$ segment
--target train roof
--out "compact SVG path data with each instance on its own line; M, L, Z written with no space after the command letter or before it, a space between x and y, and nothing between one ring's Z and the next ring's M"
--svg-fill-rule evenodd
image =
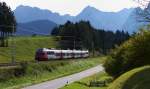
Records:
M47 53L47 51L60 52L64 52L69 53L73 52L77 53L82 52L90 52L87 50L75 50L77 49L72 50L68 49L70 50L65 50L53 49L43 48L41 48L36 51L46 51Z

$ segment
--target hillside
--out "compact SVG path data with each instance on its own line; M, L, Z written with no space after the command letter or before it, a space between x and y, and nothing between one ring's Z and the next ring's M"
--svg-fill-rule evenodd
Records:
M15 39L15 43L16 49L15 47L16 51L15 49L16 53L15 52L16 57L16 61L34 61L34 58L36 49L41 48L52 48L50 47L54 48L56 46L56 42L51 38L53 37L16 37ZM3 62L10 62L11 60L11 38L9 42L10 46L10 47L5 48L7 47L2 48L1 46L0 51L0 63Z
M51 21L47 20L36 20L38 21L34 21L25 23L18 23L17 30L16 34L18 35L22 35L20 36L25 35L31 35L35 34L40 35L49 35L50 34L52 29L57 26L57 24Z
M150 66L145 66L143 67L134 69L124 74L114 81L108 89L149 89L150 87L150 77L149 79L150 75Z

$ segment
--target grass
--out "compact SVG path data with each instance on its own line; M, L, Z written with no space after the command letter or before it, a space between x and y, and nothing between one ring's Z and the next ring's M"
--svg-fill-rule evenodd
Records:
M89 87L89 85L90 81L94 81L92 80L97 81L104 81L106 79L110 78L105 72L101 72L101 73L96 74L92 76L85 78L79 81L73 83L65 86L62 88L60 89L107 89L107 85L106 87Z
M108 89L150 89L150 66L146 66L138 68L137 68L130 71L122 75L114 81Z
M57 43L55 42L57 41L54 41L53 37L48 37L44 36L46 37L36 36L38 37L18 37L14 38L15 40L15 49L16 61L34 61L35 51L39 48L44 48L42 47L49 48L55 48ZM12 55L11 51L12 53L11 43L11 39L9 39L9 47L0 47L0 63L11 62L11 53Z
M15 40L16 61L19 62L21 61L22 62L27 61L27 63L25 62L25 64L20 66L3 68L2 66L0 69L0 89L20 89L20 88L25 86L34 84L39 83L45 81L51 80L56 78L68 75L93 67L100 64L104 62L105 58L106 57L99 57L83 59L58 60L54 61L40 62L35 62L34 58L36 49L41 48L54 48L57 46L57 42L52 38L54 37L44 37L38 36L36 37L16 37ZM9 47L0 47L0 63L4 63L11 62L11 39L9 39Z
M102 64L105 59L105 57L97 57L93 58L84 59L68 60L52 61L47 62L33 63L29 63L26 69L26 71L25 75L18 77L16 77L9 79L5 81L1 81L0 83L1 89L20 89L20 88L25 86L34 84L39 83L45 81L51 80L56 78L68 75L87 69L100 64L101 62Z

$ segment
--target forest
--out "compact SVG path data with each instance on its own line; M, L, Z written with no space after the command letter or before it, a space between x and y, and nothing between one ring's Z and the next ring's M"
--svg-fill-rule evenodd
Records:
M75 23L73 23L69 21L62 25L61 25L53 29L51 33L52 36L56 36L58 41L59 41L59 48L64 49L87 49L91 51L96 51L105 54L109 52L110 50L116 46L119 46L120 44L128 39L129 39L130 36L128 32L117 30L116 32L108 31L107 31L103 29L97 29L92 27L90 23L91 22L86 21L82 21Z

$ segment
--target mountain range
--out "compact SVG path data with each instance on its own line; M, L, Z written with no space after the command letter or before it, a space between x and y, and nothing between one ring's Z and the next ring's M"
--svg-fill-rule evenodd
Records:
M38 21L34 21L23 23L19 23L17 27L17 30L16 35L36 35L34 34L43 35L50 35L51 30L55 27L57 26L57 24L51 21L47 20L36 20Z
M22 6L18 6L14 11L15 16L18 23L19 23L18 27L20 26L24 28L28 28L26 27L32 28L30 27L38 28L38 30L32 29L29 30L36 31L38 32L36 33L50 33L50 32L53 28L58 25L63 24L68 21L68 20L73 22L77 22L81 20L90 21L91 25L96 28L99 29L109 30L114 31L119 30L123 30L127 31L131 33L135 31L141 26L144 24L139 23L136 19L136 14L135 12L137 9L140 10L142 9L136 8L124 9L118 12L104 12L97 9L93 7L89 6L88 6L81 11L77 16L71 16L67 14L68 15L60 15L59 13L55 13L51 11L42 9L36 7L32 7L26 6L20 5ZM48 28L44 28L44 27L48 27L47 25L49 25L49 31L49 32L46 32ZM34 24L35 22L42 26L41 27L37 27L39 26ZM45 25L44 21L48 22L49 20L49 24L46 24ZM41 22L42 20L42 24ZM18 31L20 31L19 29Z

